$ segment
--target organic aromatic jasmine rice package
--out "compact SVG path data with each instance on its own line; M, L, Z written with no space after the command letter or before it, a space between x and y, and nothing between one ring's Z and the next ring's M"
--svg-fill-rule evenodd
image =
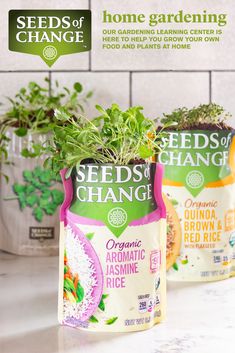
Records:
M167 210L167 261L168 279L178 281L210 281L224 279L233 275L235 270L235 142L234 131L224 123L225 116L222 108L214 104L200 106L191 110L180 109L162 119L162 122L173 121L179 125L174 129L168 132L167 138L163 138L162 151L159 156L159 162L165 165L165 170L163 183L164 199Z
M69 180L64 180L66 196L61 212L60 280L59 297L59 321L64 324L77 327L86 328L93 331L130 331L146 329L161 321L165 314L165 210L161 194L161 184L162 170L160 166L155 164L141 164L127 166L99 165L88 164L80 166L71 176Z
M162 196L162 184L163 170L161 165L148 162L160 149L161 133L156 132L155 123L143 116L141 107L132 107L125 111L121 110L118 105L114 104L106 110L97 105L100 116L89 121L83 116L71 116L62 109L56 112L57 118L66 122L62 125L55 128L48 151L50 155L48 161L52 169L60 170L64 186L65 198L61 208L59 303L58 317L61 324L96 331L124 332L148 329L165 318L166 278L166 211Z

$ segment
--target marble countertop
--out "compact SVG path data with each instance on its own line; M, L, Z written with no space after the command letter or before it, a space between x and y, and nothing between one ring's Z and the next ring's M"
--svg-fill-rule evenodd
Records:
M0 353L100 353L184 353L235 353L235 278L219 282L209 283L168 283L168 298L167 321L147 331L124 334L110 334L90 333L66 327L59 326L57 322L57 291L58 269L58 258L29 258L0 253Z

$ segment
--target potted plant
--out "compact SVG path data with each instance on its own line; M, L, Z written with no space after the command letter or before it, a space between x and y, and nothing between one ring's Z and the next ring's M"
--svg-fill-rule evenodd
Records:
M164 184L165 201L167 208L168 219L167 264L169 279L175 280L198 281L208 281L228 278L234 272L234 250L235 238L234 234L235 226L234 218L235 202L235 167L235 151L234 130L225 122L230 115L224 111L224 108L216 104L212 103L198 106L191 109L183 108L174 111L170 114L165 114L161 120L162 124L176 122L178 126L169 128L167 142L163 139L162 144L163 151L158 156L159 162L165 165Z
M7 98L10 102L10 108L0 119L0 150L1 172L1 210L0 215L1 225L0 248L13 253L25 255L53 255L58 253L58 246L57 210L63 199L63 194L60 184L60 179L42 167L45 157L43 153L45 140L51 132L61 121L57 120L54 114L55 109L63 105L66 110L72 114L84 111L84 107L92 93L84 94L82 85L77 81L71 91L67 87L59 88L59 82L55 82L56 90L51 90L51 82L46 78L47 87L45 88L34 82L29 82L28 86L21 88L14 98Z
M67 122L62 126L57 126L47 149L49 157L45 164L57 173L61 170L65 191L65 199L61 209L59 312L59 322L67 325L86 328L93 331L130 331L146 329L161 321L165 315L165 210L161 195L161 181L162 171L161 166L149 162L149 158L161 150L159 145L162 132L156 132L155 123L144 116L141 107L132 107L123 112L115 103L108 110L96 105L100 115L90 121L81 116L72 117L63 110L56 110L56 118ZM133 297L134 304L127 300L128 296ZM128 326L124 323L128 321L134 323ZM142 314L145 313L145 321Z

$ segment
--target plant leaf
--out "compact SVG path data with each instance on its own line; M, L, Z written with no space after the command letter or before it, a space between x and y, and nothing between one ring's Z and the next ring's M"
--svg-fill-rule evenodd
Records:
M23 193L25 192L26 188L26 186L25 185L21 185L21 184L16 183L14 184L13 185L13 190L16 194Z
M172 199L171 202L173 206L175 206L179 204L177 200L176 199Z
M93 91L89 91L86 96L86 98L91 98L93 95Z
M112 325L111 324L115 323L118 318L119 317L113 317L109 319L104 322L108 325Z
M29 130L25 129L27 128L21 127L17 129L13 132L19 137L23 137L27 135L27 131Z
M82 85L78 82L74 83L74 86L73 86L76 92L81 93L83 89Z
M29 182L33 181L33 173L31 171L27 170L26 170L24 171L23 172L23 176L25 180Z
M46 185L50 184L51 178L51 171L49 170L43 170L39 176L39 180L43 183L48 184Z
M33 174L35 177L39 177L41 175L42 171L41 167L37 166L37 168L36 166L33 172Z
M150 157L154 154L153 149L150 148L150 147L143 145L141 146L140 146L139 150L139 154L141 158L146 159Z
M57 205L52 202L48 203L42 208L44 209L46 214L51 215L53 215L55 212L57 208Z
M30 185L25 186L25 191L26 195L28 195L34 192L35 191L35 187L34 186L30 184Z
M98 306L100 310L105 311L105 304L103 299L102 297Z
M41 222L43 218L43 212L41 208L39 207L37 207L33 209L33 215L34 215L36 220L39 222Z
M73 166L69 168L68 168L65 174L65 179L69 179L73 170Z
M90 322L94 323L98 323L99 322L97 318L96 317L92 315L89 319Z
M23 157L28 158L32 158L36 157L36 154L30 151L26 148L24 148L23 150L22 148L21 154Z
M62 191L55 189L53 190L51 190L52 198L55 204L59 205L62 204L62 203L64 199L64 195Z
M19 202L21 210L23 210L27 205L26 199L24 194L19 194L18 197Z
M91 241L94 236L95 233L87 233L86 236L87 239Z
M26 196L26 201L29 206L31 207L35 205L38 201L38 196L34 194L31 195L27 197Z
M51 195L51 191L48 189L47 189L43 191L41 195L41 199L48 200L49 199Z
M102 299L107 299L105 298L109 297L109 294L103 294L102 297Z

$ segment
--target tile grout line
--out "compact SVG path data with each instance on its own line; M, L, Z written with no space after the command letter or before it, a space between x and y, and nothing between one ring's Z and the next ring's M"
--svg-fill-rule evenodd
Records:
M209 103L212 103L212 71L209 71Z
M226 70L178 70L140 70L136 71L130 70L94 70L81 69L77 70L52 70L49 72L54 73L60 73L89 72L89 71L93 73L128 73L132 72L133 73L199 73L218 72L227 73L231 72L231 73L235 72L235 68L234 70L230 69ZM0 70L0 74L3 73L10 73L8 74L15 73L48 73L48 70Z
M132 97L132 73L130 70L129 75L129 106L131 107L133 103L132 100L133 100Z
M88 54L88 68L87 72L92 72L92 68L91 70L92 65L91 50L90 50Z
M91 54L92 46L92 31L91 33L91 48L88 53L88 71L91 72L92 70L92 58ZM91 12L91 0L88 0L88 8ZM91 15L91 29L92 27L92 13Z

